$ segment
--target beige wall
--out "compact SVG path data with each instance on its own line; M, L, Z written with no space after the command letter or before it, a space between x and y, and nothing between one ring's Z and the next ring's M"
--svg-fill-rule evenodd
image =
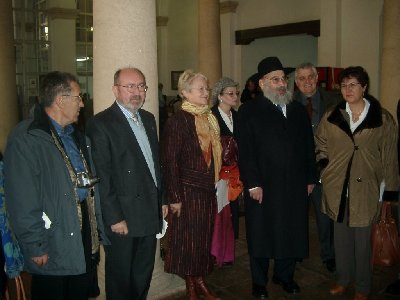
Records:
M236 0L239 4L233 17L226 14L221 15L221 32L223 75L230 76L242 83L256 68L257 64L261 58L267 55L276 55L282 58L283 62L289 66L308 60L320 66L346 67L350 65L361 65L366 68L371 78L370 93L378 97L379 87L379 77L381 32L380 28L383 0L283 0L279 1L251 0ZM169 21L167 26L168 34L168 66L158 72L169 75L171 70L180 70L189 67L196 68L197 56L196 52L197 16L195 1L168 0L169 4L167 10ZM232 34L238 30L305 21L319 19L321 23L321 36L317 38L304 35L261 39L245 46L235 46L232 40ZM173 95L177 93L166 89L166 94Z

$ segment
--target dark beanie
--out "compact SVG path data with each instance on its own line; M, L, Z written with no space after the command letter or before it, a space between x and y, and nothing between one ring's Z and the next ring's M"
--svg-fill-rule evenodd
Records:
M265 75L269 73L277 70L281 70L284 71L284 69L280 61L277 57L266 57L268 58L264 58L258 65L258 78L260 79Z

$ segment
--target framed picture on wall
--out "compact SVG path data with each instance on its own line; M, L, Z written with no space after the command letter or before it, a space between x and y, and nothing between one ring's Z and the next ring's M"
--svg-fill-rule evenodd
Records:
M179 76L185 71L171 71L171 89L173 90L177 90L178 88L178 84Z

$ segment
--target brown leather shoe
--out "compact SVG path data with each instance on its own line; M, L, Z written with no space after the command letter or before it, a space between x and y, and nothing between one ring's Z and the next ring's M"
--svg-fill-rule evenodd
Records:
M368 295L367 294L357 293L356 292L354 299L355 300L366 300L368 299Z
M186 292L188 300L199 300L199 298L196 292L196 281L194 276L187 276L185 277L186 285Z
M204 295L206 299L207 300L220 300L220 298L213 292L208 288L205 282L203 277L197 277L196 280L196 286L200 294Z
M340 285L336 284L336 285L332 287L329 291L331 295L341 295L345 292L346 288L345 286Z

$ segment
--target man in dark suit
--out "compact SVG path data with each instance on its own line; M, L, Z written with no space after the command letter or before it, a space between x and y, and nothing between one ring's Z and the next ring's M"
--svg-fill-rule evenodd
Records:
M310 118L314 132L326 110L333 106L335 106L341 99L340 93L336 94L333 92L327 92L322 89L317 87L318 79L318 74L314 65L310 63L303 63L296 68L295 73L295 81L299 90L295 92L294 99L305 106ZM321 184L318 183L310 195L310 199L314 206L318 233L320 244L320 256L328 271L333 272L336 270L335 255L333 241L333 221L326 215L321 212L321 199L322 195Z
M246 230L248 247L253 285L253 296L262 299L267 298L266 286L268 279L269 259L274 259L273 283L281 285L286 292L294 294L301 291L294 279L295 266L297 260L308 256L308 196L312 191L316 181L314 143L311 126L305 108L299 103L292 100L292 94L287 88L287 78L281 63L277 57L267 57L258 64L259 83L263 93L251 101L246 102L239 109L238 141L239 151L239 165L241 177L245 187L245 202Z
M112 88L116 101L111 107L97 114L89 123L87 127L87 132L92 141L92 149L95 166L100 178L100 197L107 234L112 244L105 247L105 263L106 293L107 299L146 299L154 266L156 246L156 234L161 232L162 220L167 214L167 206L162 205L158 144L156 124L154 116L141 108L145 100L147 88L144 74L137 68L125 68L117 71L114 76L114 84Z

